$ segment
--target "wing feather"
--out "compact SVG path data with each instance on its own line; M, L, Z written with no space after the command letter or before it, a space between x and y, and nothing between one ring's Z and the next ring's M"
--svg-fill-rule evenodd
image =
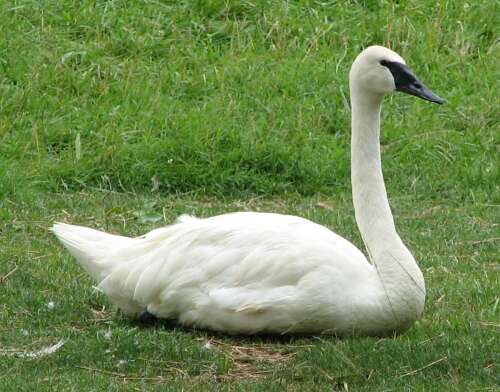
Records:
M301 218L272 214L235 213L204 219L185 217L180 222L162 229L155 230L140 238L130 247L108 254L105 258L120 260L99 286L120 308L129 313L136 313L146 308L161 317L174 317L189 323L196 323L199 319L216 329L231 328L221 322L238 325L245 321L254 322L252 329L264 328L265 320L255 321L256 315L266 315L266 320L273 320L273 312L281 314L280 320L286 322L286 311L297 306L297 296L306 276L330 263L348 262L352 264L354 270L359 270L360 262L369 268L366 258L352 244L323 227Z

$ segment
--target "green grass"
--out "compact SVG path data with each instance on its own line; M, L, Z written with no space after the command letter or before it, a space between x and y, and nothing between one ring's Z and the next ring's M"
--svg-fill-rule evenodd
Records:
M9 1L0 3L0 390L272 390L366 391L493 390L498 387L499 279L499 96L497 92L499 47L498 2L420 1L283 2L260 1L137 2ZM114 311L104 297L93 290L91 281L47 231L54 220L65 220L132 236L173 221L181 212L205 216L235 210L256 210L292 213L322 223L361 246L352 212L349 177L349 120L347 75L351 61L362 48L373 43L387 44L400 53L424 82L448 102L441 107L400 95L387 99L384 109L382 144L385 176L398 228L422 268L429 292L424 317L405 334L389 339L312 337L231 337L170 326L141 327ZM37 359L8 355L18 351L35 351L64 339L66 344L57 352Z

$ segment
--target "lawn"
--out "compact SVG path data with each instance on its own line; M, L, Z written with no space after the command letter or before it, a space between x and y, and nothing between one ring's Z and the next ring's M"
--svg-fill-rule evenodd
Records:
M498 390L500 382L498 337L500 330L499 244L500 196L498 61L499 53L498 2L432 1L251 1L157 1L54 1L4 1L0 3L0 390L118 390L252 390L338 391ZM447 101L440 107L401 94L385 99L381 139L387 187L398 230L423 270L428 290L425 314L410 330L396 337L338 339L326 336L260 337L232 337L166 324L144 327L120 314L94 288L91 280L47 230L55 220L87 225L122 234L137 235L175 220L182 212L203 216L238 210L272 211L300 215L331 228L362 248L353 213L349 173L349 115L347 75L352 60L362 48L377 42L397 50L421 79ZM57 351L36 356L42 349L63 342Z

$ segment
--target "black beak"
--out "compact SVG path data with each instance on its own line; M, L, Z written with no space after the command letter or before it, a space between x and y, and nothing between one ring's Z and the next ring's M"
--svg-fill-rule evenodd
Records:
M423 99L432 102L439 104L444 103L444 100L435 94L433 92L417 79L416 79L412 83L398 86L396 88L397 91L403 92Z
M393 75L397 91L403 92L438 104L444 103L444 100L435 94L433 92L417 79L413 72L404 64L399 62L393 62L382 60L380 63L388 68Z

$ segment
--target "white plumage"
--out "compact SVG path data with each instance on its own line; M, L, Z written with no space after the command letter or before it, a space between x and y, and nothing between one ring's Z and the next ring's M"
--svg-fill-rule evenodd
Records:
M157 317L178 319L183 324L195 324L227 332L253 333L261 331L284 332L322 331L331 328L331 314L346 313L339 321L351 318L349 310L337 305L355 301L362 292L357 283L375 278L374 269L359 250L347 241L326 228L299 217L275 214L241 212L200 219L180 217L179 223L150 232L144 237L131 239L114 236L87 228L62 224L54 224L54 232L99 284L99 288L124 312L132 315L141 313L145 308ZM103 255L83 256L88 248ZM348 261L344 265L330 262L334 259ZM373 298L358 298L360 305L365 301L372 302Z
M354 63L350 74L351 97L353 109L352 175L353 195L357 222L370 255L371 262L353 245L327 228L300 217L268 213L239 212L202 219L183 216L173 225L154 230L139 238L122 237L79 226L57 223L51 229L78 261L98 283L98 287L126 314L139 315L146 310L157 317L177 320L182 324L231 333L255 334L260 332L283 333L330 333L339 335L360 334L382 334L406 328L422 313L425 297L425 287L422 275L413 258L396 233L386 196L380 165L379 136L379 114L383 95L397 88L394 74L379 62L384 59L404 63L398 55L384 47L370 47L360 54Z

